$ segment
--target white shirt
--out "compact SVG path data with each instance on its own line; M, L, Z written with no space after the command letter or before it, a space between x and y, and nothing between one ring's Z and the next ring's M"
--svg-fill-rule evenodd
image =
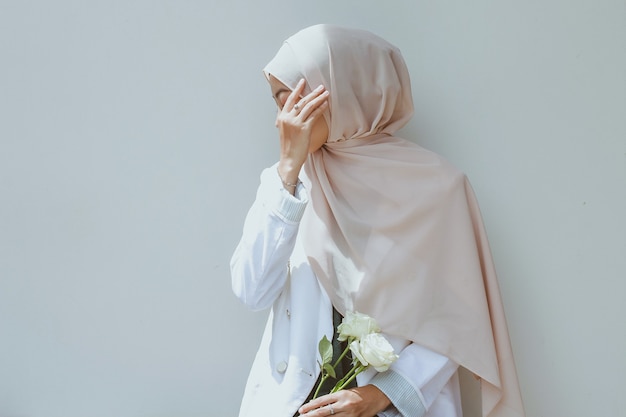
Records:
M299 183L294 197L285 190L274 166L263 171L256 199L246 218L242 238L233 255L231 265L233 291L240 300L253 310L271 309L262 340L250 372L240 410L240 417L262 416L291 417L303 403L314 386L319 374L317 346L324 334L330 341L334 331L332 321L332 304L313 273L298 237L299 224L308 202L307 191ZM400 357L387 372L378 373L372 368L357 376L358 386L371 383L383 391L392 402L392 406L377 415L381 417L462 417L461 402L456 364L444 356L402 339L385 335Z

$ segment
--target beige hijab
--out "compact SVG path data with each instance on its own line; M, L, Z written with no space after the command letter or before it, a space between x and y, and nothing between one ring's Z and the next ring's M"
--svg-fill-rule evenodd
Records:
M318 151L310 155L305 165L311 201L302 223L305 250L313 270L339 312L354 310L373 316L386 333L403 337L449 357L481 379L483 415L490 417L516 417L524 415L497 279L477 203L466 177L439 156L412 143L391 135L411 118L413 109L408 71L399 50L384 40L368 32L327 25L317 25L303 30L286 40L276 56L264 70L292 88L302 76L312 88L322 83L330 92L330 109L325 115L330 131L328 142Z

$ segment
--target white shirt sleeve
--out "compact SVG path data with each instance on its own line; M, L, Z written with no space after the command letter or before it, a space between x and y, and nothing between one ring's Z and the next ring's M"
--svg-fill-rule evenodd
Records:
M377 415L381 417L420 417L425 414L445 386L458 369L458 365L446 357L416 344L410 344L400 352L398 360L394 362L388 371L376 374L369 383L378 387L392 401L392 406Z
M231 259L232 288L236 296L245 304L255 311L270 307L279 295L287 278L288 261L295 245L299 224L308 201L306 191L301 183L296 187L295 197L284 189L275 165L263 171L256 199L246 217L242 237Z

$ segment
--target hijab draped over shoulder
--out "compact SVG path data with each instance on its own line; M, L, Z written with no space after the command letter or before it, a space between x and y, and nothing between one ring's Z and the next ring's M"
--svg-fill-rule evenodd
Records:
M440 157L409 141L393 136L413 115L413 106L408 70L398 49L373 33L328 25L318 25L304 29L286 40L275 57L263 70L293 89L300 78L307 80L307 92L321 84L330 92L329 109L324 115L329 127L329 139L321 149L310 155L304 166L309 182L310 201L301 228L306 254L315 273L339 312L358 311L374 317L384 332L405 338L448 357L475 374L481 381L483 415L487 417L515 417L524 415L498 284L478 206L466 176Z

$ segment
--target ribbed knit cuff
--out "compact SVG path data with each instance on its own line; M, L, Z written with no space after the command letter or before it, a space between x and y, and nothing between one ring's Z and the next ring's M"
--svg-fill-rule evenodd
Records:
M273 209L275 213L285 220L290 222L297 223L302 219L308 200L306 198L306 194L304 199L296 198L301 197L302 192L298 193L298 189L296 192L296 197L292 195L283 188L280 193L276 206ZM304 188L300 183L297 188Z
M279 175L276 163L273 166L264 170L261 175L261 183L257 192L257 201L261 202L265 208L282 220L288 223L295 224L299 223L303 216L308 200L308 194L302 182L298 180L294 195L286 190Z
M389 399L393 406L378 415L384 417L422 417L427 411L421 400L419 395L411 385L400 375L392 370L376 374L369 383L380 389Z
M273 196L271 203L271 210L283 220L292 223L299 223L304 213L308 200L308 195L301 181L298 181L294 195L287 191L284 187L277 170L273 167L263 173L265 174L268 188Z

